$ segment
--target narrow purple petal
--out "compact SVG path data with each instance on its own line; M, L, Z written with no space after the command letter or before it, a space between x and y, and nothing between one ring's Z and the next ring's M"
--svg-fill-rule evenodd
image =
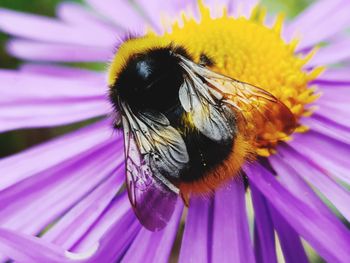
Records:
M320 83L323 84L338 84L342 85L346 84L350 84L350 68L348 67L343 67L341 68L331 68L326 70L322 75L318 77L315 81L318 85Z
M332 43L328 46L321 48L312 58L307 64L308 67L313 67L318 66L329 65L339 63L350 58L350 48L349 50L350 42L350 38L346 39L339 42Z
M84 31L87 28L94 34L96 38L99 38L99 41L105 45L110 47L115 45L117 39L123 32L119 28L108 23L103 19L88 9L80 4L69 2L62 2L56 7L57 16L70 25L81 27Z
M55 19L47 17L29 14L0 8L0 29L10 34L23 38L47 42L70 44L80 45L84 46L101 47L108 48L113 46L113 39L102 32L96 30L92 31L89 27L76 26L63 23Z
M254 210L255 222L254 220L255 227L254 244L256 259L257 262L262 263L272 263L277 262L275 243L274 228L272 220L270 214L268 205L264 196L256 189L254 185L250 185L251 193L253 202Z
M102 15L107 17L111 21L122 28L131 33L138 33L142 32L145 28L146 21L136 9L129 1L125 0L106 0L102 1L98 0L86 0L87 3L91 5L94 9Z
M88 152L67 162L62 163L59 167L54 167L20 182L0 192L1 209L0 225L4 227L20 231L29 234L38 234L43 228L54 220L61 216L77 203L81 201L97 186L112 176L121 182L124 178L120 170L123 166L123 158L115 158L123 150L114 147L112 141L107 144L101 144L101 146L93 148ZM115 171L119 166L119 174L114 175Z
M0 90L1 97L0 100L0 127L0 131L4 131L21 128L53 126L75 122L98 116L104 115L111 112L111 107L106 97L106 93L107 88L102 88L106 85L101 77L97 75L93 75L89 78L77 80L60 78L56 77L40 76L36 74L22 73L11 71L0 71L0 76L2 83Z
M107 178L112 176L120 182L119 187L124 178L120 172L123 167L123 157L117 158L118 154L122 151L122 146L120 142L119 149L113 146L115 143L111 140L108 144L102 143L98 146L79 156L34 176L20 182L0 192L0 205L1 203L0 221L1 227L16 230L22 233L36 235L48 225L68 211L72 207L80 202L84 203L85 198L93 189ZM84 224L80 224L79 227L69 232L69 237L73 239L79 234L79 228L83 228ZM113 175L116 168L119 168L119 174ZM78 212L72 215L77 221ZM84 217L83 222L88 223L87 217ZM96 206L98 200L93 200ZM116 191L110 195L115 195ZM77 208L72 210L77 212ZM90 212L90 216L94 215ZM83 230L82 234L86 234ZM64 231L60 234L64 235Z
M290 40L293 35L302 36L302 40L298 47L299 51L307 47L312 46L333 36L347 27L349 22L349 16L347 15L349 11L349 3L345 0L338 0L332 1L324 0L322 1L318 1L313 4L290 24L286 27L285 36L287 36L287 40Z
M63 262L114 262L118 261L139 230L141 228L130 209L115 223L110 227L108 232L102 237L99 243L91 247L83 253L72 253L38 238L19 234L9 230L0 229L0 252L4 253L9 257L17 261L30 263Z
M237 179L232 181L227 185L216 191L214 205L214 215L212 231L212 240L208 245L208 249L211 250L211 262L255 262L252 243L250 236L245 204L245 190L242 181Z
M49 61L66 62L106 62L113 56L112 48L108 48L94 47L74 45L49 43L44 43L24 40L14 39L8 42L7 47L8 52L15 57L27 60Z
M144 11L146 16L155 30L159 33L163 33L164 30L163 25L163 20L166 16L166 19L172 21L179 16L181 11L193 10L198 2L192 0L168 1L146 0L135 0L136 4Z
M180 263L184 262L188 263L203 262L210 262L211 254L211 250L210 249L211 245L210 234L212 230L211 225L212 227L213 203L213 198L195 197L197 196L191 198L183 237L181 245L180 255L179 260Z
M320 212L324 216L335 223L338 227L342 227L342 224L333 213L306 182L306 181L302 179L298 172L295 169L288 165L289 161L288 159L284 159L284 156L279 155L275 155L268 158L277 174L280 181L286 189L301 201L305 203L309 206Z
M278 235L281 247L283 252L284 258L286 263L292 263L296 262L301 263L308 263L309 261L306 254L302 244L299 236L296 232L286 221L270 203L269 207L270 214L275 228Z
M229 14L231 14L235 17L243 16L248 18L248 16L249 18L253 9L253 8L259 4L260 0L228 0L228 8Z
M346 127L326 118L323 117L316 114L315 114L310 117L302 121L303 124L309 127L313 130L317 132L328 136L332 138L345 143L350 144L350 128L346 128Z
M256 187L266 198L281 214L285 219L296 231L299 234L312 245L321 256L326 260L332 262L346 262L348 259L348 249L350 245L350 234L344 225L340 226L322 215L319 211L313 208L295 197L287 190L269 173L261 167L256 165L254 166L250 166L246 171L251 183L255 185Z
M307 181L319 190L343 215L350 222L350 208L348 204L350 203L350 193L344 188L335 182L329 175L326 171L321 170L317 163L310 162L301 150L301 154L300 154L289 147L281 147L279 151L288 161L291 166ZM297 152L300 149L296 148Z
M60 219L48 232L44 234L43 238L48 241L56 244L66 249L70 249L79 239L83 237L86 232L103 212L114 197L124 182L125 176L120 176L124 174L124 166L119 164L114 164L120 167L113 173L116 175L112 175L101 184L85 198L81 201Z
M343 181L350 184L350 176L349 171L350 169L348 156L350 156L350 146L314 131L310 131L306 133L296 137L290 144L293 148L298 150L302 154L314 162L314 163L323 168L326 173Z
M169 262L169 258L177 232L179 223L183 210L183 204L180 202L178 202L173 215L167 226L162 230L158 232L152 232L144 228L142 228L125 255L121 261L126 263L131 262L138 262L149 263L156 262L160 263L165 262L163 263Z
M120 194L116 195L101 215L90 227L85 233L75 244L70 250L78 253L83 252L94 246L105 235L109 232L111 227L122 218L123 218L125 214L131 214L132 222L137 228L137 233L142 227L132 211L128 196L125 190ZM128 247L135 238L137 234L136 232L132 235L127 235L128 239ZM119 255L119 261L128 248L127 246L120 251L118 251ZM112 247L115 246L118 239L116 236L115 244L111 244Z
M115 142L122 141L121 134L119 134L113 138L113 132L110 126L110 121L106 120L61 137L17 154L10 157L5 158L0 161L0 174L5 174L8 176L0 176L0 189L4 189L14 184L31 176L46 170L86 151L97 145L98 145L111 139L115 140ZM42 161L44 158L45 162Z

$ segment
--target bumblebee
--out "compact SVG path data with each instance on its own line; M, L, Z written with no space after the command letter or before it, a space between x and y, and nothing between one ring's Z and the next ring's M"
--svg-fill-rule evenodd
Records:
M144 37L127 40L118 50L111 66L109 75L110 99L119 117L116 119L117 127L124 130L126 169L126 182L129 198L136 215L140 221L147 229L155 231L163 228L170 219L179 195L187 205L190 196L194 194L208 194L231 178L238 176L245 161L254 159L254 148L258 140L256 133L258 123L264 122L270 129L288 134L292 132L295 126L294 116L285 105L272 95L264 90L254 86L215 72L215 59L204 51L199 55L195 56L182 45L155 37ZM272 111L289 120L283 125L273 118Z

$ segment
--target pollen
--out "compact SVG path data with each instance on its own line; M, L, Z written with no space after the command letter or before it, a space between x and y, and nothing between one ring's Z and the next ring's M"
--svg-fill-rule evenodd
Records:
M313 108L309 106L319 97L314 86L310 86L310 82L316 78L324 69L320 67L307 72L304 67L317 50L313 50L307 55L296 55L295 51L299 42L296 39L287 44L282 38L281 34L283 23L283 15L277 16L273 25L269 27L265 25L265 11L257 6L250 18L240 17L236 18L228 16L225 9L221 18L212 18L208 9L202 4L198 4L201 17L199 22L192 18L183 14L180 19L169 28L162 38L185 47L198 63L202 54L204 54L214 61L214 65L210 68L214 71L230 77L234 79L248 83L268 91L286 105L294 115L297 121L304 116L311 116ZM263 156L268 156L274 152L280 137L287 141L292 138L275 131L271 133L263 122L256 132L257 137L262 138L256 148L256 154ZM306 132L307 128L299 125L294 132ZM276 117L281 115L276 112ZM282 123L287 120L281 119Z

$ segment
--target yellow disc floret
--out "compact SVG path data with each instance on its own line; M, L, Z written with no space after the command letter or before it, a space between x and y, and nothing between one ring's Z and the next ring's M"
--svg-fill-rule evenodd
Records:
M312 113L307 105L317 99L314 88L309 88L309 82L317 77L321 72L323 68L317 68L310 72L306 72L303 67L311 57L313 52L305 57L294 54L297 46L297 40L287 44L281 37L281 31L283 20L281 16L277 17L275 24L270 28L264 25L264 16L260 9L256 8L255 13L248 19L243 17L237 18L229 17L225 11L222 17L213 19L210 15L209 10L200 3L199 8L201 16L200 23L193 18L182 15L181 23L177 22L163 35L157 35L152 32L141 38L130 40L121 45L110 67L109 84L113 84L129 57L136 53L141 53L151 48L168 46L172 44L184 47L197 63L203 53L213 60L214 64L211 70L241 81L249 83L268 91L284 103L291 111L297 120ZM276 143L270 143L260 144L256 152L263 156L267 156L274 151ZM263 125L256 133L260 136L266 132ZM300 126L295 130L300 132L305 131L305 127Z

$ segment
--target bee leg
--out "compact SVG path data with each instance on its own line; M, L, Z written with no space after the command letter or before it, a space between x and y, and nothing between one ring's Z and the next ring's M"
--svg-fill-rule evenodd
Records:
M215 64L212 58L211 58L207 55L203 53L200 55L200 59L199 64L204 67L210 67L214 65Z
M188 192L186 193L181 192L181 197L184 203L188 208L189 206L190 194Z

